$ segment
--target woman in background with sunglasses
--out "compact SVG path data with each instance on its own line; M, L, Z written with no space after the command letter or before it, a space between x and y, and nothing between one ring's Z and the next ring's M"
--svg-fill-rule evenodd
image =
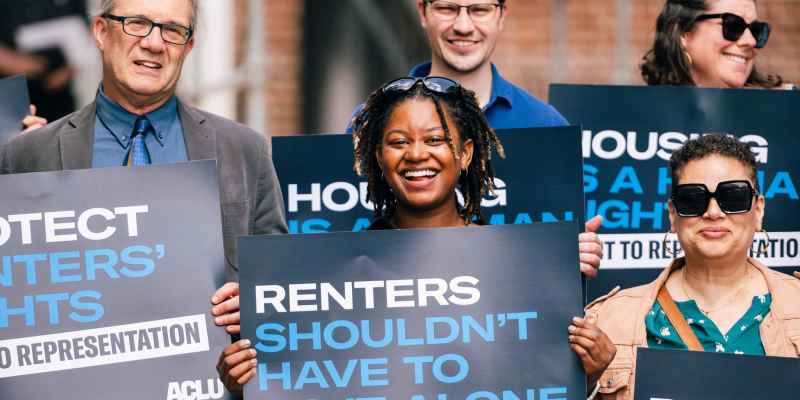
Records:
M756 0L667 0L657 20L655 41L652 48L646 53L640 66L643 79L649 85L692 85L706 87L731 88L753 87L766 88L792 88L791 84L784 84L780 76L762 74L757 71L755 64L759 49L767 44L771 29L769 24L758 20Z
M686 257L677 258L653 283L608 294L589 305L587 313L596 316L599 326L617 347L616 357L600 378L599 391L603 399L632 399L637 346L655 348L798 357L800 348L800 291L800 279L771 270L749 256L756 232L761 232L766 200L758 191L755 157L748 146L731 137L720 135L707 135L689 141L671 156L670 165L673 186L669 204L670 232L675 232Z

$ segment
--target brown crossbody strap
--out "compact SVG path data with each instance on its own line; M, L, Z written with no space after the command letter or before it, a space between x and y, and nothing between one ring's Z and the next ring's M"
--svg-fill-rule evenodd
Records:
M704 350L697 337L691 329L683 315L679 310L668 291L665 285L659 290L657 298L667 317L676 330L678 335L687 346L690 351L704 351Z

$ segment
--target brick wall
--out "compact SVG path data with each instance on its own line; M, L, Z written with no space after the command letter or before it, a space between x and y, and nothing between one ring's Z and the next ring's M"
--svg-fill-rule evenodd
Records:
M637 68L642 56L652 43L655 20L663 4L663 0L508 0L510 9L504 32L495 54L495 62L507 77L543 99L547 99L547 85L552 82L628 84L643 84ZM302 37L303 0L268 0L265 7L267 52L270 63L266 95L268 130L274 134L295 134L302 125L300 72ZM768 46L760 52L758 64L762 71L778 73L792 82L800 81L800 0L759 0L760 18L773 24L773 33Z

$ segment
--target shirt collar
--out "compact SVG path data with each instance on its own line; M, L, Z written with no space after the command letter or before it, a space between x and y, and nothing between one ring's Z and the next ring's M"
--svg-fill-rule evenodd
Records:
M504 79L499 73L495 65L492 62L491 66L492 76L492 88L490 100L484 109L490 108L496 101L501 100L506 102L509 106L513 106L512 102L513 92L514 89L512 84ZM419 78L428 76L430 74L432 66L432 62L427 62L415 66L409 73L409 77Z
M126 110L106 95L101 85L97 98L97 114L101 122L107 129L117 140L120 145L124 148L128 148L135 121L140 117ZM177 110L177 98L173 95L166 103L157 109L145 115L151 123L155 132L154 136L158 143L163 147L166 136L170 134L172 124L175 123L178 117Z

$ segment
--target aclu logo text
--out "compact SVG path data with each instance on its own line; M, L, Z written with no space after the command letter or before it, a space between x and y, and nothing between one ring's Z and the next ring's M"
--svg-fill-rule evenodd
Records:
M222 399L225 393L224 385L218 378L211 378L204 381L199 379L195 380L188 380L180 382L170 382L168 386L166 400L213 400Z

